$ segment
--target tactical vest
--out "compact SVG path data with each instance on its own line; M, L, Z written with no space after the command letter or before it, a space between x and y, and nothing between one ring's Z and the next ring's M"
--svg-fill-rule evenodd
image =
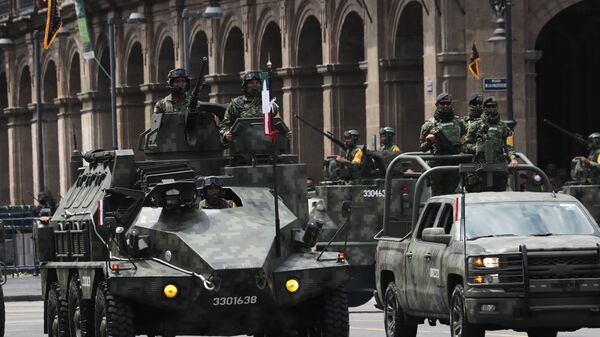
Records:
M504 129L498 125L490 125L488 129L487 136L487 142L491 142L491 147L493 150L492 156L494 162L500 162L505 160L504 155L504 147L506 140L504 137Z
M444 122L436 121L434 127L438 129L445 137L451 145L453 149L452 154L456 154L460 152L461 138L461 129L459 121L456 119L451 120L453 121L448 122ZM434 147L434 154L438 154L443 151L436 144Z

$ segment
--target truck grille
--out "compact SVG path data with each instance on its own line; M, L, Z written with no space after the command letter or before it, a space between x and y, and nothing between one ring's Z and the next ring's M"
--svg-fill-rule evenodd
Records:
M529 279L543 280L546 279L563 279L586 278L600 278L600 261L598 251L570 251L564 252L545 252L541 253L535 252L528 253L528 275Z

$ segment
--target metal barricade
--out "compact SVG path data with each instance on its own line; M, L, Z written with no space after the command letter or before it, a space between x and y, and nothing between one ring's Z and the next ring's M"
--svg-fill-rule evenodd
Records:
M3 206L0 210L0 261L4 262L3 270L4 274L10 274L13 276L22 272L31 272L34 274L39 274L39 264L35 244L33 237L33 226L37 218L31 216L31 206L13 206L9 208Z

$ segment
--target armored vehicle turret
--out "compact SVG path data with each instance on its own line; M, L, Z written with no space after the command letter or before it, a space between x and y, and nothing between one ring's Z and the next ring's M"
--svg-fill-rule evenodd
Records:
M276 139L276 156L272 156L271 138L262 134L263 126L260 119L239 119L232 129L234 137L229 149L231 156L224 156L213 113L223 113L224 106L200 104L197 114L166 113L161 116L153 115L152 127L142 135L140 144L145 150L147 161L135 161L132 150L95 151L84 156L87 164L65 196L48 224L38 224L35 235L41 264L42 288L45 305L44 331L50 336L70 336L199 335L221 335L304 334L317 332L325 336L347 337L349 332L347 299L343 287L349 276L349 267L343 255L333 251L322 254L314 249L322 223L308 222L305 185L306 169L295 156L285 153L290 144L284 136L285 124L277 119L272 124L282 132ZM217 175L223 183L222 196L237 207L217 209L199 208L203 177ZM274 182L279 193L274 197ZM274 168L271 157L278 163Z

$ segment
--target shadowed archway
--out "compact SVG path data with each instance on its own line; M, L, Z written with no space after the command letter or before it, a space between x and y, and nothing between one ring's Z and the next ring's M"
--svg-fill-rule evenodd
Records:
M164 81L166 82L167 76L169 71L174 68L175 64L175 58L173 41L170 37L166 37L163 41L160 48L158 63L158 82L160 83Z
M36 122L32 124L32 134L34 139L33 148L34 155L39 151L43 151L44 175L44 180L45 186L37 185L36 191L43 190L55 197L60 191L60 170L59 159L58 122L59 106L55 101L57 98L57 87L58 87L56 66L54 61L50 60L46 67L42 82L42 121L37 120L37 116L32 117ZM33 131L37 129L37 123L42 123L43 149L38 149L37 142L38 133ZM34 157L34 166L40 165L37 162L37 154Z
M25 66L21 72L21 75L19 83L18 102L19 107L27 108L28 104L32 102L31 74L28 66Z
M192 77L193 81L192 85L195 85L195 81L198 80L198 76L200 71L201 66L203 57L208 57L208 40L206 35L203 31L199 31L194 37L193 42L191 46L190 57L190 71L189 76ZM205 84L199 95L199 99L202 101L209 101L210 85ZM206 63L203 75L209 74L210 72L208 62Z
M0 75L0 204L5 205L10 203L10 192L9 188L10 184L9 177L9 153L8 138L7 119L3 113L4 109L8 107L8 91L6 73L2 72Z
M143 154L137 150L138 137L144 131L145 125L145 103L144 105L145 96L140 87L144 82L144 75L142 47L140 42L135 42L132 46L127 57L127 64L125 77L126 85L122 86L118 89L118 129L119 143L121 148L126 148L133 149L137 159L143 159Z

